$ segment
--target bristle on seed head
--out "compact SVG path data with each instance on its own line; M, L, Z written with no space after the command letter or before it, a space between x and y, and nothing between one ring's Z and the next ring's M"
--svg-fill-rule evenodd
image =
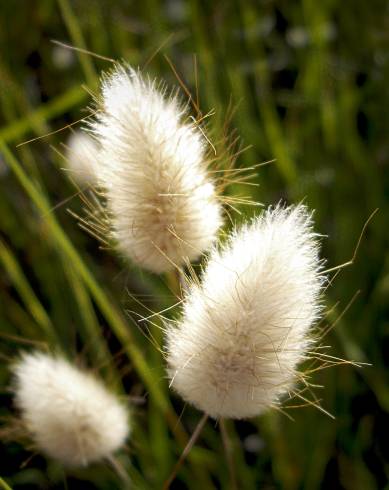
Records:
M246 418L255 416L278 404L296 382L296 369L311 344L310 329L321 313L320 294L323 286L317 236L313 233L311 217L304 205L294 207L269 209L249 224L235 231L225 245L213 251L205 268L201 284L191 286L184 300L182 320L167 324L167 352L168 372L172 386L185 400L213 417Z
M217 198L214 183L208 178L205 160L204 136L194 122L188 122L188 115L175 96L168 96L164 89L128 66L118 66L103 79L100 106L90 128L102 146L100 183L105 193L107 209L112 225L112 233L120 250L137 264L159 274L194 259L210 248L222 223L221 206Z
M21 421L31 437L37 449L66 466L85 466L109 457L124 444L129 432L127 411L114 395L109 392L102 383L91 374L80 370L62 358L37 352L23 355L15 365L13 370L14 378L15 402L20 412Z

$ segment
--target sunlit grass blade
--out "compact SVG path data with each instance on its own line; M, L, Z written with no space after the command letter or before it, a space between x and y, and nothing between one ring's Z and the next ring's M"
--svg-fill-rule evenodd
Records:
M12 490L12 488L6 483L4 479L0 477L0 488L4 490Z

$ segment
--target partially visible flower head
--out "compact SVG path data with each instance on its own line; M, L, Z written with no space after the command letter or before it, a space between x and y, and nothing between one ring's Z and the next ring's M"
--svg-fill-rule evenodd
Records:
M227 243L220 250L214 249L205 268L201 285L192 284L184 300L182 319L176 324L172 322L167 324L167 350L168 372L172 387L188 402L213 417L245 418L255 416L280 403L282 397L292 390L297 378L296 367L303 359L312 342L308 332L320 315L321 307L319 299L323 283L316 236L312 230L311 216L303 205L295 207L269 209L249 224L234 232Z
M113 235L121 251L139 265L157 273L166 271L198 257L211 246L222 223L222 211L212 181L208 178L205 160L204 137L194 122L188 122L188 115L175 96L166 96L166 90L130 67L117 66L114 71L104 78L102 84L101 107L90 127L102 146L100 183L106 194L107 209L112 225Z
M129 432L127 410L105 387L102 383L91 374L80 370L68 363L65 359L37 352L23 355L14 367L15 397L16 405L20 411L22 422L30 434L37 448L48 456L67 466L84 466L108 457L123 445Z
M82 184L95 184L97 180L99 149L97 142L86 132L81 130L77 130L71 134L67 142L67 149L66 154L67 164L70 171L70 176L78 182Z

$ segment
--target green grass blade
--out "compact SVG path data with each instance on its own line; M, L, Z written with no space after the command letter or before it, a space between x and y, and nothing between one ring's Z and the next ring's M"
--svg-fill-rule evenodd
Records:
M0 477L0 488L2 488L4 490L12 490L12 487L11 487L6 483L4 479Z
M90 351L95 362L95 366L107 373L107 379L110 385L114 385L118 390L121 385L120 377L114 366L110 352L105 341L88 293L83 283L72 267L67 266L64 273L67 275L70 287L75 300L82 324L81 331L87 350Z
M0 238L0 262L12 281L16 290L17 290L25 305L37 323L48 338L53 342L56 338L56 334L50 319L26 278L17 260L11 251Z
M0 142L0 148L4 155L10 167L29 196L41 213L45 216L46 222L57 244L83 280L100 309L109 323L113 331L121 342L139 375L144 382L151 395L160 409L164 412L168 412L168 401L149 367L141 351L136 345L129 329L124 320L111 303L92 275L52 213L50 206L44 195L40 192L30 180L17 160L5 144Z
M0 128L0 142L9 143L20 140L25 135L36 127L36 121L43 120L47 121L60 115L84 101L89 95L81 86L70 88L68 91L47 103L43 105L38 109L34 111L22 118L4 127Z
M72 42L76 48L79 48L83 50L87 49L79 23L75 14L68 0L58 0L58 1L64 21L69 32ZM90 56L85 53L78 51L78 56L87 82L91 89L96 88L97 79L97 75Z

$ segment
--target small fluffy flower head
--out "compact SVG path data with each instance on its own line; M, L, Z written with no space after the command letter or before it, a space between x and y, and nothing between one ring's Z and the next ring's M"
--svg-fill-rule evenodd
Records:
M186 111L174 96L168 96L163 88L129 67L117 66L115 70L103 80L100 107L91 128L102 147L100 185L105 191L108 212L112 225L113 235L121 251L139 265L157 273L171 269L176 265L181 266L188 260L194 260L212 245L222 221L220 204L217 198L214 185L208 177L205 161L204 137L195 123L189 122Z
M82 371L68 363L65 359L37 352L23 355L14 367L15 395L16 405L20 411L22 421L38 449L50 457L57 460L66 466L84 466L107 457L122 446L128 434L128 413L122 404L105 387L102 383L89 373Z
M269 209L251 223L234 232L226 245L213 251L205 269L201 285L192 284L184 300L183 315L179 322L167 324L168 372L172 386L185 400L213 417L245 418L255 416L275 405L292 389L296 381L296 366L302 361L311 342L308 333L321 311L319 299L323 281L319 271L318 244L312 229L311 218L304 206Z
M71 134L67 142L66 160L71 177L82 184L94 184L97 182L98 160L99 148L97 142L85 131L78 130Z

